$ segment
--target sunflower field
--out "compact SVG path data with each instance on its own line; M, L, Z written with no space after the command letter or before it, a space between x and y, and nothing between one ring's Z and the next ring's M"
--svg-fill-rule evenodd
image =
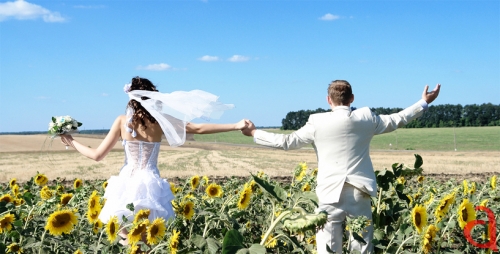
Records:
M326 222L327 216L324 212L314 212L318 202L315 192L317 169L311 169L304 163L299 163L291 172L291 182L278 182L261 172L246 179L232 178L223 182L216 182L205 176L193 176L178 184L171 183L171 188L176 198L172 203L177 218L166 221L158 217L150 222L148 210L135 210L132 203L126 207L135 213L134 219L129 221L114 217L105 225L97 218L106 201L103 197L107 182L100 180L90 181L74 180L72 185L64 184L61 179L48 179L42 172L32 177L30 181L19 183L14 179L0 185L0 253L228 253L316 253L315 232ZM423 176L422 158L415 154L415 165L393 164L391 168L376 171L379 195L372 197L372 221L365 217L349 218L345 223L348 232L361 241L360 234L370 222L375 226L374 241L377 253L493 253L497 251L500 228L500 193L496 174L480 182L464 180L459 183L454 178L444 182ZM123 228L128 230L128 244L119 234Z

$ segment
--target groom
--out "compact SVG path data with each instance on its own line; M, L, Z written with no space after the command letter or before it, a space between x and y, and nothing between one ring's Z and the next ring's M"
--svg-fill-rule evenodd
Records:
M319 199L318 211L324 210L328 212L328 222L316 235L317 249L319 254L327 253L326 244L337 253L342 253L342 241L343 229L342 224L347 216L352 217L365 216L372 221L371 201L370 196L376 196L377 190L375 174L369 154L369 148L370 142L374 135L390 132L422 115L430 103L436 99L440 90L440 84L432 91L428 93L428 86L425 86L421 100L400 112L389 115L376 115L367 107L351 111L350 105L355 99L350 85L346 80L335 80L329 85L326 99L332 110L329 112L310 115L308 122L300 129L290 134L275 134L256 129L252 122L248 120L248 127L242 130L243 134L254 137L254 142L261 145L278 148L289 149L297 149L307 144L313 144L318 160L318 169L316 193ZM353 239L349 239L351 249L367 253L373 253L373 224L370 224L363 235L366 245L362 245Z

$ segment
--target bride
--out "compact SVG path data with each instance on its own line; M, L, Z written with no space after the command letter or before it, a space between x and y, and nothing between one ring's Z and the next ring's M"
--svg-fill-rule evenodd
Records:
M118 176L111 176L103 197L107 200L98 218L106 224L112 216L116 216L120 222L124 215L129 221L135 214L126 208L127 204L133 203L135 210L150 209L149 221L151 221L160 216L166 220L175 217L171 202L174 198L167 180L160 178L157 162L162 137L164 134L170 146L178 146L184 144L186 133L202 134L241 130L247 126L244 120L231 124L199 124L188 122L196 118L218 118L224 110L231 109L233 105L219 103L215 95L199 90L187 92L180 91L169 94L159 92L153 84L147 79L135 77L132 82L124 87L124 91L128 94L130 99L127 106L126 115L118 116L111 127L109 132L100 145L95 150L78 142L70 135L60 135L64 145L72 147L85 156L96 161L102 160L109 152L121 137L125 153L125 162ZM119 234L125 239L127 233L126 229Z

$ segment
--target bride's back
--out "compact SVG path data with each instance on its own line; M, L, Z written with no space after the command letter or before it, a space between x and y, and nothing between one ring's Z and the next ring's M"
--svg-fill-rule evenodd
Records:
M126 116L121 116L121 122L122 120L121 129L121 135L122 139L129 141L134 141L157 142L161 142L163 132L160 126L156 121L156 123L152 123L147 119L144 120L147 125L143 125L139 123L133 124L129 122L128 127L134 131L132 133L127 130L126 125L127 121L126 120ZM131 134L135 131L135 137Z

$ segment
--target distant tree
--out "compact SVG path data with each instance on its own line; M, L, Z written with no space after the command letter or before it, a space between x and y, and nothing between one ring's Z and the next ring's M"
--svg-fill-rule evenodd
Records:
M405 128L423 128L446 127L479 126L500 126L500 105L495 105L491 103L485 103L480 105L475 104L462 106L461 104L454 105L450 104L436 105L431 105L425 113L420 117L407 124ZM289 112L283 120L281 129L286 130L296 130L305 125L310 115L316 113L321 113L329 111L324 109L319 108L315 110L302 110ZM380 107L376 108L371 108L371 111L378 115L396 113L404 109L402 108L387 108ZM351 110L356 110L356 107L351 107Z

